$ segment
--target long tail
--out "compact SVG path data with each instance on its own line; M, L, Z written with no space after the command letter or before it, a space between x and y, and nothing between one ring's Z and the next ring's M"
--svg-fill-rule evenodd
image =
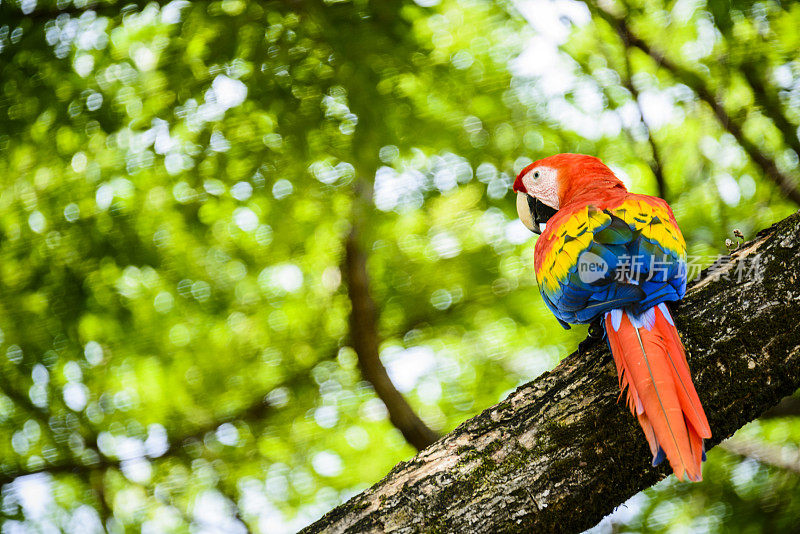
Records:
M701 463L705 458L703 438L711 438L711 431L704 411L692 382L683 347L667 306L662 303L637 316L627 311L616 309L605 314L605 329L618 372L621 391L628 387L627 405L638 419L648 441L653 455L653 465L657 465L666 457L679 480L683 480L685 475L689 480L698 481L702 479Z

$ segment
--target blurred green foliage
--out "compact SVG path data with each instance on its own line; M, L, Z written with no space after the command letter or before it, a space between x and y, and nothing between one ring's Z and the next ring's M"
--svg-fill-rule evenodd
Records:
M749 235L796 210L687 85L637 50L627 52L615 31L572 1L390 0L247 2L240 0L149 3L20 0L0 3L0 466L2 531L294 531L367 486L414 452L387 420L385 407L362 378L348 338L349 299L341 270L344 239L358 223L380 321L381 357L396 385L427 424L442 434L557 363L585 335L585 329L562 330L542 304L532 274L533 240L516 219L509 187L516 172L533 159L565 151L595 154L611 165L634 191L656 194L655 167L662 165L667 193L694 256L708 264L737 227ZM674 61L697 73L782 171L796 174L800 68L797 58L800 5L680 2L617 6L640 35ZM797 475L714 450L701 485L663 484L640 497L625 530L776 531L798 518ZM779 419L748 427L749 438L794 447L800 444L800 423Z

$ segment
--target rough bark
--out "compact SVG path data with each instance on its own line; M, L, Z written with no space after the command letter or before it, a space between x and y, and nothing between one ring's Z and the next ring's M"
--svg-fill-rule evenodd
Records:
M667 475L667 467L651 468L649 449L638 425L621 401L615 368L604 341L588 338L577 351L564 359L558 367L514 391L505 400L469 420L407 462L401 462L382 481L338 507L306 529L305 533L328 532L578 532L591 526L631 496ZM686 346L697 389L708 414L714 436L705 443L709 449L800 387L800 212L762 232L691 286L682 304L675 309L676 321ZM759 254L763 277L744 276L737 282L736 274L741 266L750 266Z

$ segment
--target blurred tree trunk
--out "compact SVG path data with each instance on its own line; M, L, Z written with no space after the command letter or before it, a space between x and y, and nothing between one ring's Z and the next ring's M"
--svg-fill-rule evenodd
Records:
M323 517L304 532L578 532L592 526L631 496L666 476L668 467L651 468L649 449L635 420L619 400L616 371L604 341L589 339L552 371L517 389L508 398L469 420L407 462L400 462L383 480ZM686 345L695 382L715 436L705 444L712 447L800 387L800 212L762 232L727 259L704 271L674 314Z

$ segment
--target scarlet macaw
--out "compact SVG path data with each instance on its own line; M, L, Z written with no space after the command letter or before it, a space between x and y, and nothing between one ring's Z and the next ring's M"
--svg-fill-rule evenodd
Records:
M667 458L678 479L701 480L701 461L705 459L703 439L711 437L711 430L693 384L680 338L665 302L681 300L686 290L685 243L669 205L661 198L630 193L610 169L595 157L576 154L559 154L531 163L520 172L514 184L519 217L530 230L540 235L534 250L534 268L540 291L546 304L562 325L588 323L601 318L618 373L621 391L628 387L627 405L638 419L651 449L654 466Z

